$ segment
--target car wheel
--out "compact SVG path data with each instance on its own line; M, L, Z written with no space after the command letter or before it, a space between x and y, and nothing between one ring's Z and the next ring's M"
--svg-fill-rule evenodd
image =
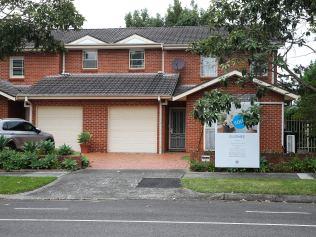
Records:
M55 145L54 139L50 138L45 141L50 141L51 142Z

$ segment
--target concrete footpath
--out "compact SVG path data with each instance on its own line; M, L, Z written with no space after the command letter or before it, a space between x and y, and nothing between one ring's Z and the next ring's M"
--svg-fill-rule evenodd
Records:
M52 183L33 191L15 195L0 195L1 199L18 199L25 200L29 199L42 200L115 200L119 199L168 200L236 200L290 202L316 203L316 196L285 195L247 194L225 193L204 194L185 189L180 186L180 179L184 177L187 178L238 178L291 179L314 179L316 174L297 174L293 173L289 174L271 173L204 173L190 172L186 170L97 170L87 169L70 173L64 172L26 172L6 173L0 172L0 175L45 176L54 176L59 178Z

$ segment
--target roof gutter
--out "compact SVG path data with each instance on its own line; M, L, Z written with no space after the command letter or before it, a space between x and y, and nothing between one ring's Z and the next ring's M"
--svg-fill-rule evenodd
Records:
M68 49L79 49L77 50L84 49L121 49L140 48L161 48L161 44L165 50L182 50L187 49L189 48L189 44L167 44L159 43L151 44L153 43L149 44L107 44L87 45L79 45L65 44L65 48Z
M58 95L54 96L44 95L19 95L18 94L17 99L22 100L26 97L29 99L38 100L61 100L59 99L66 100L82 99L89 100L102 99L106 100L114 100L133 99L148 99L157 100L157 98L164 99L170 99L173 97L171 96L68 96Z
M10 95L1 91L0 90L0 95L10 100L15 101L16 101L16 97Z

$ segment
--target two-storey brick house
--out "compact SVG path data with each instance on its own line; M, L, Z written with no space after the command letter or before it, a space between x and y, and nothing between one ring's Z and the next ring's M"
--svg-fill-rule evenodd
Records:
M260 124L260 151L282 152L283 142L283 119L284 101L296 99L298 97L281 89L274 85L275 73L269 73L242 88L233 82L242 74L237 70L244 66L239 64L225 73L218 66L216 58L198 56L187 51L191 42L205 38L210 35L208 27L162 27L160 28L140 28L88 29L79 31L55 32L55 38L63 42L67 52L53 54L27 51L23 54L10 57L0 62L0 117L26 117L42 130L53 133L57 144L69 144L78 150L77 137L81 131L90 131L93 136L91 144L93 151L114 152L142 152L159 153L169 151L193 151L197 147L202 127L191 115L194 103L205 91L219 88L233 94L256 94L256 86L264 86L269 90L260 101L262 108L262 120ZM205 126L202 150L214 150L214 129ZM220 83L223 77L228 78L229 82L227 88Z

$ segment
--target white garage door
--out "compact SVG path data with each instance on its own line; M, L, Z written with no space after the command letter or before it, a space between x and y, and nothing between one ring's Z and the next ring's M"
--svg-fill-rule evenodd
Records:
M128 107L113 107L109 108L108 125L108 152L132 152L157 153L157 107L144 107L130 106Z
M42 131L50 133L54 136L56 147L64 144L69 145L76 151L80 151L80 147L77 141L78 134L82 132L83 122L83 112L82 107L58 106L39 106L37 109L37 127L41 129Z

